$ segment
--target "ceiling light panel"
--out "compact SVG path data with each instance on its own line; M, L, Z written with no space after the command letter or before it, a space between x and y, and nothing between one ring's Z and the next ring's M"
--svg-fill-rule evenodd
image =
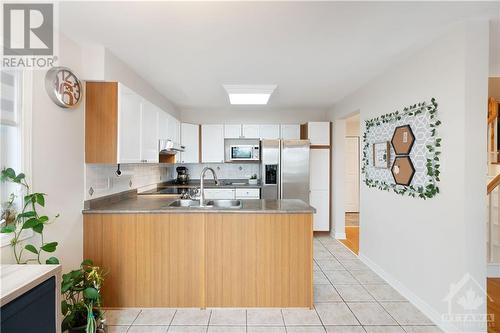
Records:
M263 105L267 104L271 95L274 91L278 85L223 85L229 97L230 104L235 105Z

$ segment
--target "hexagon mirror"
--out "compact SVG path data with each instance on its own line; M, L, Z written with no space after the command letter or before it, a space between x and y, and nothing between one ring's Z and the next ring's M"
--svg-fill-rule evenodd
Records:
M392 137L391 142L396 155L408 155L410 152L415 141L415 137L410 126L411 125L405 125L401 126L397 126L395 130Z
M392 174L396 184L400 185L409 186L415 173L415 169L411 160L409 156L397 156L395 159L391 169Z

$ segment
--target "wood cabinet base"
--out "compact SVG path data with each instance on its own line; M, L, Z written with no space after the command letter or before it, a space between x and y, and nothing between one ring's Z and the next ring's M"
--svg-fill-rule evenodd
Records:
M103 303L108 307L313 307L312 214L166 214L84 214L84 256L109 271L103 289Z

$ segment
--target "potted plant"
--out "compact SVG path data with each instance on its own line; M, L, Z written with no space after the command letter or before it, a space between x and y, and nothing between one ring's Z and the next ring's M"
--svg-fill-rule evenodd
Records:
M84 260L81 264L80 268L63 275L61 290L63 297L61 304L61 308L64 318L62 322L62 332L67 330L71 333L88 333L103 332L102 328L104 321L103 313L101 309L101 298L100 291L104 276L102 268L95 266L91 260Z
M249 179L248 183L250 184L248 185L257 185L258 181L257 174L253 174Z
M0 233L12 234L12 238L10 242L13 252L17 264L37 263L42 265L42 254L55 252L58 242L45 242L44 233L44 227L55 220L60 215L56 215L54 219L50 220L48 216L39 214L39 209L45 207L45 200L46 194L33 192L28 184L24 173L17 174L12 168L6 168L1 171L0 176L1 182L10 182L19 185L24 199L22 202L22 208L19 213L15 206L16 194L11 194L8 201L2 204L2 208L1 217L3 226L0 229ZM25 234L29 229L40 236L40 241L33 244L21 243L21 236ZM45 260L45 264L59 264L59 260L55 257L51 257ZM31 254L31 257L25 258L26 253Z

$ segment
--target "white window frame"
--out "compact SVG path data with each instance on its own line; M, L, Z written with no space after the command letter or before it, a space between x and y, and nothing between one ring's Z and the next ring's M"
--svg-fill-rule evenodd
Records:
M16 122L20 121L21 167L26 176L26 181L32 185L32 115L33 71L29 70L24 70L20 73L22 80L21 87L17 86L16 89L18 89L16 98L21 100L21 105L20 110L16 110L20 113L17 116ZM10 242L13 237L13 234L0 234L0 247L5 247L10 245ZM21 241L29 238L33 236L33 231L31 230L24 230L19 240ZM12 124L11 125L17 126L20 124ZM21 170L16 170L16 172L21 172Z

